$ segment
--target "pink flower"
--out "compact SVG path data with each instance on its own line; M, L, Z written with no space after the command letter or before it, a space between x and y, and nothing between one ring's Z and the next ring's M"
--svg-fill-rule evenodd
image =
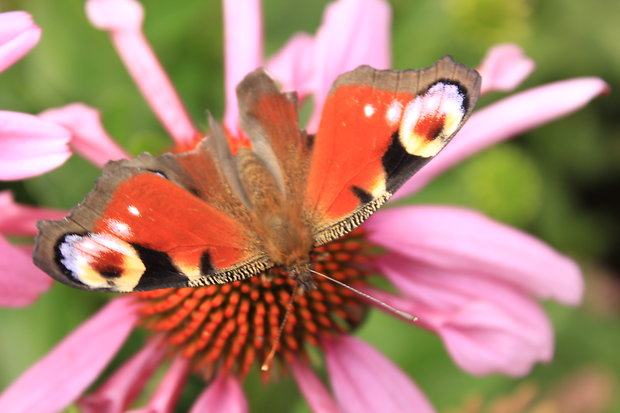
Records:
M17 180L43 173L60 165L66 161L70 155L68 147L69 135L64 129L26 114L6 111L0 111L0 180ZM0 13L0 72L4 71L27 53L38 43L42 31L32 20L29 14L19 11Z
M52 119L55 111L37 116L18 112L0 111L0 180L18 180L42 174L63 164L71 155L69 143L87 157L96 158L100 167L108 160L127 156L108 138L88 131L82 135L94 138L90 143L62 126L62 119ZM64 216L65 212L25 206L15 203L10 192L6 191L0 193L0 281L0 306L18 307L30 304L51 285L49 278L33 265L29 249L19 248L10 244L4 236L34 236L36 233L35 222L42 219L58 219ZM0 13L0 72L5 70L26 54L38 43L41 33L41 28L34 23L30 15L21 11ZM64 110L66 117L70 111L76 118L69 124L71 128L86 128L85 124L94 116L94 110L77 105L71 110ZM94 123L96 127L100 127L98 119Z
M522 376L538 361L548 361L552 354L552 329L537 299L554 299L570 305L579 304L583 288L580 272L573 262L534 238L468 210L433 206L410 206L379 211L356 233L321 250L332 257L327 264L346 269L351 260L369 263L392 282L401 295L389 294L366 286L366 290L389 303L420 316L420 325L440 335L457 365L474 374L497 372ZM114 299L21 376L0 397L0 411L59 411L77 399L100 373L141 317L146 327L156 331L151 340L92 393L77 401L85 411L124 412L139 395L167 353L172 353L172 362L146 406L138 411L170 412L190 371L198 369L210 382L196 401L191 412L206 410L240 412L249 410L239 379L260 356L269 326L277 326L287 291L253 277L247 281L195 289L162 290ZM332 311L351 328L359 324L366 304L320 279L318 291L301 297L284 332L280 350L281 362L289 368L314 412L434 411L431 405L409 377L371 346L341 331L333 324ZM383 0L339 0L329 4L316 37L298 33L272 60L263 61L260 4L259 0L225 0L226 78L226 103L225 126L232 135L238 134L235 86L248 71L264 65L290 90L298 90L301 97L313 94L315 105L309 129L313 129L329 86L337 74L363 64L389 68L389 8ZM607 89L604 82L594 77L559 82L520 93L477 111L453 143L401 190L399 196L411 193L456 162L489 145L576 110ZM119 53L150 106L180 147L191 147L197 131L140 30L143 10L135 0L88 0L87 15L96 26L109 31ZM513 89L533 67L516 46L505 45L491 51L481 68L485 91ZM65 116L64 110L47 115L93 143L106 135L95 116L88 128L77 128L80 117ZM303 347L309 343L323 348L330 384L329 390L309 366ZM382 255L364 255L369 243L383 246L388 252ZM208 333L200 336L205 342L186 340L197 327ZM90 150L94 163L101 164L105 158ZM61 388L49 375L62 373ZM329 251L349 251L343 259ZM302 331L303 340L289 331Z

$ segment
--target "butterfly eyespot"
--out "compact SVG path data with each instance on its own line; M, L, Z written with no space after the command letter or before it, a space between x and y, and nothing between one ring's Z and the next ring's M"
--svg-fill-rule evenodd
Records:
M467 101L460 86L453 82L439 81L434 84L424 93L418 96L407 104L404 111L399 131L399 138L404 148L409 154L427 158L435 156L445 145L454 132L459 128L466 113Z
M78 283L86 285L94 289L108 289L112 288L116 291L132 291L139 282L142 275L146 269L136 250L129 244L111 235L105 234L67 234L59 242L56 249L58 264L65 274Z

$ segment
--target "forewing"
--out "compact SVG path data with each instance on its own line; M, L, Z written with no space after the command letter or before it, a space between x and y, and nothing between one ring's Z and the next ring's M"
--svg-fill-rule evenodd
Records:
M252 230L245 205L227 181L212 152L213 143L210 136L193 152L177 155L165 154L156 158L144 153L135 159L112 162L106 166L93 191L62 221L40 221L34 256L35 263L59 281L83 289L123 292L173 287L195 286L229 282L251 276L271 266Z
M313 228L315 243L322 244L345 234L363 222L395 192L399 187L443 148L460 128L470 114L478 97L480 80L478 73L445 57L427 69L397 72L377 70L364 66L338 77L327 98L318 131L315 137L305 200L306 213Z
M272 78L261 69L259 69L247 75L237 88L241 125L251 141L253 150L263 161L268 169L275 178L282 193L286 195L287 202L297 204L300 209L303 198L304 187L310 155L308 139L304 131L300 131L298 124L297 99L294 93L281 93Z

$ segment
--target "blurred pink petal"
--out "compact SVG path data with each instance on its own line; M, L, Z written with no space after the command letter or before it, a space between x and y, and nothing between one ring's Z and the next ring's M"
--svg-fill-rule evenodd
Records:
M37 221L44 219L50 219L57 220L66 216L67 212L65 211L35 207L15 203L12 193L9 191L0 191L0 211L3 211L0 215L0 233L3 234L31 236L35 235L37 231L35 225Z
M459 272L470 272L493 277L511 284L540 298L554 299L568 305L577 305L581 300L584 288L580 270L573 261L557 252L539 240L523 232L491 220L479 213L462 208L435 206L412 206L384 210L374 215L365 225L369 239L373 242L423 265Z
M193 405L190 413L216 412L239 413L245 413L249 411L248 404L240 384L237 379L221 372L208 386L202 393Z
M53 281L52 278L46 275L33 264L31 254L24 251L8 243L4 238L0 236L0 307L22 307L32 304L41 294L49 289Z
M390 48L391 10L388 4L382 0L339 0L328 5L324 13L322 23L315 37L314 58L314 96L315 110L308 128L311 132L315 130L319 120L324 101L333 82L339 74L355 69L359 65L366 64L378 69L386 69L390 67Z
M498 373L514 376L525 376L537 362L549 362L553 354L553 333L548 319L539 305L532 299L517 291L512 291L506 286L497 286L492 289L503 292L499 296L482 298L484 291L476 295L459 297L459 291L448 284L448 291L442 291L441 287L425 280L418 280L415 273L411 273L410 287L420 288L412 296L398 297L384 291L369 289L365 291L375 297L397 308L415 314L420 318L417 324L433 331L439 335L455 363L465 371L475 375L483 375ZM404 267L381 265L382 269L388 272L390 280L409 276L398 272L405 271ZM472 292L478 283L472 278L471 287ZM439 299L440 303L430 303L435 298ZM507 297L511 303L500 302ZM460 282L465 285L466 279Z
M478 70L482 78L481 91L481 95L493 91L510 91L517 87L535 68L535 62L526 56L521 48L514 44L502 44L492 47L487 53L482 64Z
M147 406L142 408L129 410L132 413L166 413L173 412L191 368L189 360L182 357L176 357L159 384Z
M125 159L130 157L122 148L115 143L105 130L101 122L101 117L99 111L84 104L80 103L75 103L58 108L49 109L39 114L39 117L45 120L59 124L72 132L71 146L79 153L98 167L102 167L107 162L111 160Z
M40 119L35 116L18 112L0 111L0 180L18 180L42 174L63 164L71 155L68 145L70 134L67 130L55 124Z
M423 168L396 193L394 199L401 198L419 190L436 176L471 155L499 142L569 114L583 107L593 98L609 91L609 86L599 78L591 77L587 78L577 78L553 83L531 89L509 97L475 112L449 144L427 165Z
M501 373L516 377L523 376L529 373L536 362L549 362L552 356L552 351L547 356L543 353L548 348L552 348L553 344L552 333L549 325L549 341L540 340L540 335L530 334L532 329L524 329L521 321L501 311L494 306L484 302L472 302L458 313L449 318L441 325L434 328L443 340L449 352L457 364L464 370L475 375L485 375L493 373Z
M309 366L300 362L296 361L290 364L290 367L297 383L304 397L308 403L313 413L341 413L342 411L336 404L333 398L320 380Z
M80 409L85 413L97 413L101 412L112 413L124 413L140 393L160 364L168 348L161 345L161 340L149 340L139 352L126 362L109 377L104 384L93 393L81 398L78 402Z
M10 12L0 13L0 72L4 71L30 51L39 41L41 34L41 29L33 22L32 18L28 13L20 11L14 11Z
M364 413L385 412L402 412L411 411L419 413L435 411L428 401L412 380L382 354L367 344L351 336L346 335L334 340L325 342L326 359L330 381L340 405L344 412Z
M113 42L123 62L157 117L176 142L182 145L191 145L197 132L175 90L141 31L143 16L142 6L134 0L88 0L86 4L87 15L93 25L100 29L109 31Z
M283 91L296 91L301 99L313 92L313 70L315 61L314 56L314 46L315 42L313 37L304 33L298 33L291 38L282 49L269 59L266 65L267 70L281 83Z
M0 395L0 411L49 413L61 411L78 398L99 375L116 353L134 327L139 317L134 298L130 296L116 298L105 306L96 314L69 335L41 360L26 371Z
M225 81L226 112L224 118L224 123L227 129L235 136L239 135L237 98L235 90L237 86L248 73L263 65L263 41L262 10L260 0L223 0L224 26Z
M521 289L503 280L473 272L461 272L433 267L425 267L407 257L392 253L379 258L377 266L401 292L405 294L412 304L406 307L420 318L420 324L439 333L456 362L466 371L477 375L498 372L513 375L522 375L528 372L535 362L551 360L553 352L553 335L550 323L538 302ZM468 346L459 346L463 342L468 342Z

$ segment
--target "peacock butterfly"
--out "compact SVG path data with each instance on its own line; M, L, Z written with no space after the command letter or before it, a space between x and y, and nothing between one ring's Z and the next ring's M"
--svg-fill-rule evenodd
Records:
M442 149L470 115L479 95L480 78L477 72L445 57L424 70L384 71L362 66L337 78L326 100L316 136L309 136L299 128L295 93L281 93L273 80L261 68L248 74L237 88L241 126L249 138L251 148L242 147L233 155L223 129L211 119L211 132L193 151L177 154L168 153L155 157L145 153L135 159L108 162L90 195L63 220L39 222L34 257L35 264L60 282L82 289L123 292L227 283L256 275L272 267L280 267L306 291L313 286L310 261L310 249L345 235L359 225L391 197L399 187Z

